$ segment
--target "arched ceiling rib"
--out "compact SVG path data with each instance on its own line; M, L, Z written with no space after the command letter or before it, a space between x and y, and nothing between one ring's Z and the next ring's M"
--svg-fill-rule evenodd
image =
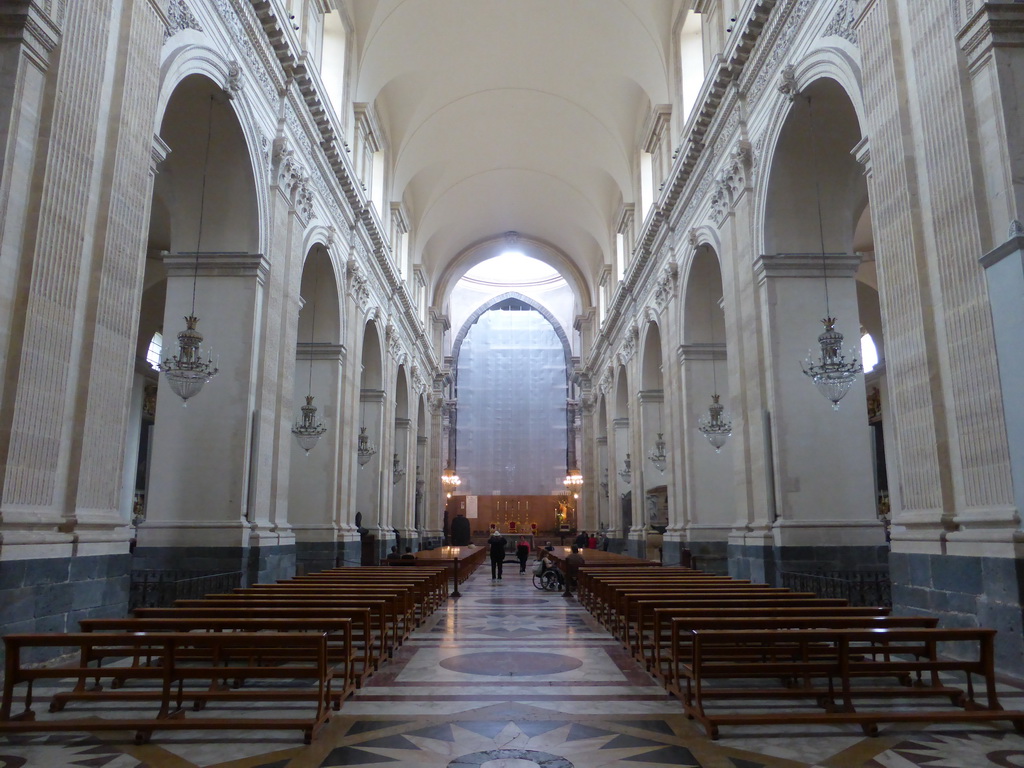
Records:
M374 104L388 137L391 156L392 199L404 202L411 224L413 261L422 262L430 279L435 282L450 261L472 243L512 230L547 241L570 257L593 284L613 252L616 217L622 202L633 202L637 136L653 104L670 103L670 31L679 3L673 0L347 0L354 27L357 67L353 99Z

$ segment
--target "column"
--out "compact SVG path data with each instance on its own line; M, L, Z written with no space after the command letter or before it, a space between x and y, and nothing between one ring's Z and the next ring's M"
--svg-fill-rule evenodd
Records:
M346 354L345 346L336 344L303 342L298 344L296 350L294 402L291 412L292 421L298 421L307 391L312 392L318 416L328 429L307 455L292 437L289 473L288 520L296 540L296 561L301 570L310 573L333 567L338 559L338 542L342 527L339 479L342 471L341 412L343 371Z
M847 569L878 561L885 534L875 512L870 444L866 420L864 383L860 374L836 412L800 368L809 351L817 358L824 311L823 256L801 254L761 256L753 266L760 286L765 336L767 393L772 425L777 517L771 526L777 566L790 569L821 567ZM824 259L828 275L829 310L859 358L859 327L855 278L859 256L831 255Z
M387 474L391 477L392 489L392 523L402 540L404 546L412 546L414 550L418 548L419 534L415 525L413 487L415 480L415 455L411 448L414 444L410 418L395 418L394 441L391 466ZM397 457L397 476L395 472L395 457Z
M686 512L683 524L688 547L701 568L717 571L727 570L727 548L729 536L735 522L736 508L734 461L735 438L729 438L718 452L698 429L701 419L708 417L713 394L717 393L726 410L724 418L731 418L731 400L728 384L726 345L722 343L695 343L679 345L678 356L683 387L683 441L685 445L684 505Z
M255 522L250 502L251 461L257 415L254 408L256 389L257 351L268 262L262 254L206 253L197 260L193 254L172 254L163 258L168 273L163 358L176 353L176 333L185 327L183 317L190 310L194 278L196 282L195 314L199 317L198 330L204 335L203 353L213 355L220 371L185 408L164 380L160 382L155 424L147 520L139 529L136 556L148 566L203 570L245 570L251 524Z

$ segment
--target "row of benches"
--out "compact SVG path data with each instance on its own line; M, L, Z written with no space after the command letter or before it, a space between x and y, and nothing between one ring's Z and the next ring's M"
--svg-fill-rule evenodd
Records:
M710 738L717 738L721 725L760 724L855 723L872 736L881 722L1011 721L1018 730L1024 729L1024 712L1003 710L997 697L994 664L994 630L981 628L939 628L933 617L892 616L886 608L849 606L846 602L678 567L634 568L621 567L584 567L579 574L579 600L668 691L682 701L685 714L701 723ZM949 699L953 708L920 707L925 699ZM772 702L761 711L751 711L751 701ZM947 675L957 675L965 687L948 684Z
M42 731L134 731L137 744L148 741L157 730L240 729L301 729L308 744L347 697L353 693L448 596L448 569L439 565L405 569L382 567L339 568L269 584L261 584L195 600L179 600L170 608L140 608L132 618L82 619L75 633L15 634L5 635L5 666L0 719L0 734ZM33 707L34 683L45 680L68 683L49 698L49 711L62 714L37 720ZM308 702L295 717L252 705L282 702ZM53 664L32 663L42 648L61 653L69 661ZM244 711L207 711L211 702L244 703ZM66 717L63 712L71 703L91 703L81 717ZM154 710L149 717L115 708L124 702Z

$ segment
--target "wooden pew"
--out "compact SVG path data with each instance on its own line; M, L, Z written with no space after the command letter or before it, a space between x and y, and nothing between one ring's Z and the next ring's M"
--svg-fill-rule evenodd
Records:
M328 662L334 666L334 678L342 680L342 686L335 688L336 708L359 687L366 672L366 649L364 643L356 641L356 635L365 636L370 626L370 611L345 610L335 609L329 613L305 611L298 613L289 609L281 609L270 612L256 612L245 609L218 609L211 613L196 614L190 609L151 609L168 615L156 616L151 614L143 617L82 619L79 623L81 632L236 632L287 631L327 633L328 639ZM281 663L287 663L292 657L285 653L281 658Z
M198 608L219 608L250 607L257 610L272 609L337 609L366 607L373 613L374 638L379 638L380 653L375 655L374 669L379 668L380 662L393 656L402 639L401 602L394 597L352 598L342 596L324 597L290 596L282 594L264 595L241 595L236 593L210 594L203 598L177 600L173 607ZM151 609L136 609L135 614L141 616Z
M10 634L5 636L5 671L3 697L0 706L0 733L134 730L136 743L146 743L154 731L171 730L301 729L308 744L328 720L334 699L327 633L303 632L253 632L123 633L85 633ZM101 718L92 711L86 717L36 719L32 704L34 681L69 679L78 680L77 688L94 700L156 702L155 711L149 718L135 708L126 716L122 707ZM258 702L313 701L314 710L304 717L282 717L279 712L261 716L259 708L247 707L242 717L186 715L183 705L185 697L201 704L208 702ZM66 649L77 654L77 661L62 665L33 667L23 663L24 651L37 648ZM107 679L148 684L149 689L132 690L95 688L85 691L85 680ZM295 653L299 660L287 665L264 665L250 662L255 654ZM228 688L220 681L237 675L248 680L274 681L274 687ZM134 666L102 665L103 660L147 658L148 664ZM14 713L15 688L25 684L24 709ZM203 685L185 688L186 683Z
M1002 710L996 695L993 640L996 631L989 629L888 628L862 629L837 628L831 629L691 629L690 656L679 668L684 680L683 699L685 714L700 721L709 737L718 738L720 725L759 724L857 723L870 735L876 734L879 722L912 722L935 723L1008 720L1019 730L1024 730L1024 712ZM768 685L772 679L789 678L828 680L820 709L797 711L774 702L767 712L735 711L709 711L709 701L740 697L807 698L805 689L788 689ZM875 678L908 676L931 680L931 684L894 688L890 695L911 697L949 695L961 709L924 708L918 703L911 709L879 706L879 689L869 681ZM966 693L941 685L939 674L956 673L966 675ZM974 652L970 659L952 659L941 652L947 645L970 646ZM717 680L744 680L744 687L716 690L708 681ZM974 696L974 676L982 679L985 700L979 702ZM737 648L749 651L743 658L728 657ZM748 653L754 646L760 649L760 657ZM761 684L751 687L751 680Z

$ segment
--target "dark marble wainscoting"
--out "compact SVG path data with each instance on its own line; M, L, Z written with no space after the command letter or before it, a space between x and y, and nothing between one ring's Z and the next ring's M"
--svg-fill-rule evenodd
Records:
M938 616L943 627L988 627L996 629L996 665L999 671L1024 681L1024 560L1011 558L979 557L901 553L892 553L889 558L894 612Z
M889 549L885 546L816 546L772 547L728 545L727 550L729 576L781 586L781 572L859 571L878 571L888 567Z
M77 630L79 618L124 617L128 606L130 554L124 554L26 560L0 561L0 634L72 631ZM4 652L0 646L0 660Z

